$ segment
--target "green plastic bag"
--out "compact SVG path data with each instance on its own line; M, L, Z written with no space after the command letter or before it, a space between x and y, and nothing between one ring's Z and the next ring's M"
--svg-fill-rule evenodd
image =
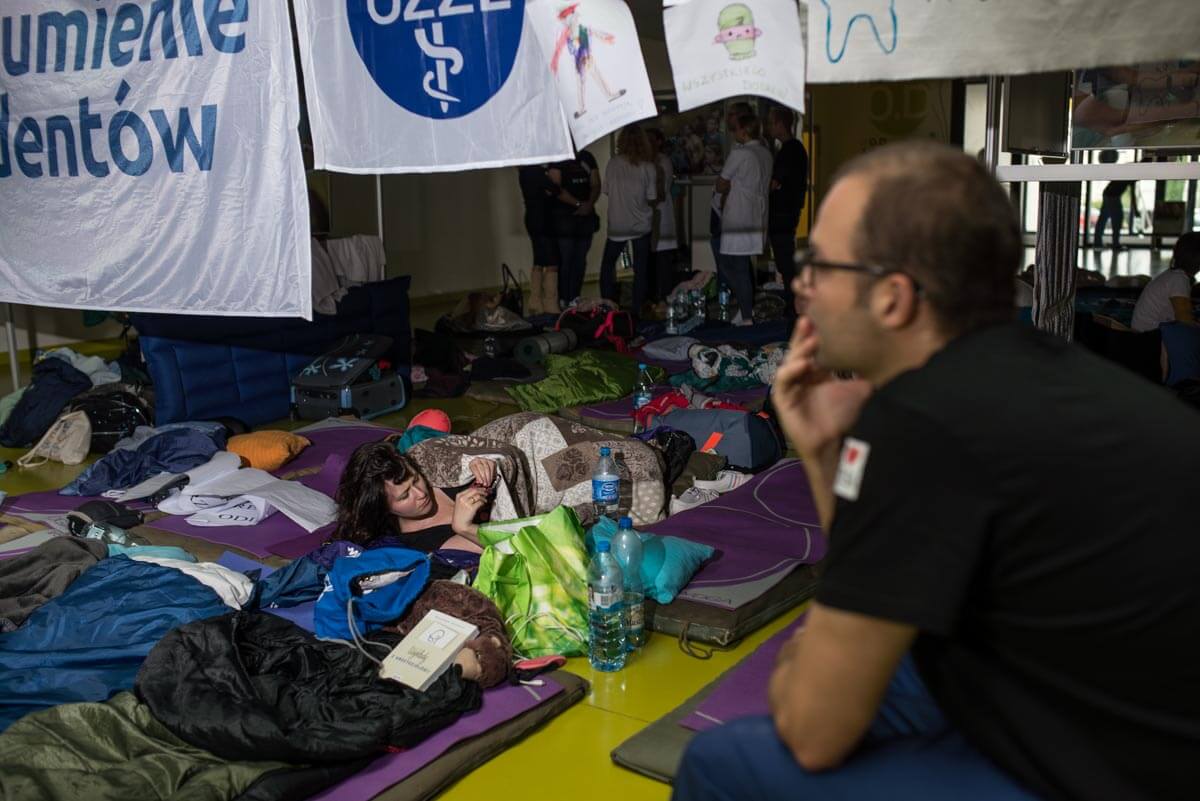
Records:
M530 658L556 654L575 656L586 654L588 639L587 572L588 558L581 524L572 508L560 506L548 514L514 521L482 524L478 533L484 548L474 587L493 601L502 613L515 651L523 657Z

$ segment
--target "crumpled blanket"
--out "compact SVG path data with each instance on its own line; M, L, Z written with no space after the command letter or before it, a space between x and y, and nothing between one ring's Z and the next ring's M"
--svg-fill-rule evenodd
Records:
M492 520L508 520L524 518L545 510L536 509L531 470L525 454L516 446L502 440L491 439L474 435L451 435L424 440L412 446L406 454L414 460L424 477L435 487L444 488L457 487L474 480L468 466L475 457L486 457L497 464L498 481L491 510Z
M711 346L694 344L688 351L693 368L688 372L672 376L670 380L674 386L692 386L708 392L726 392L771 384L786 352L784 348L769 346L749 351L741 350L728 345Z
M183 473L209 461L220 450L224 448L226 437L224 428L209 434L186 428L180 428L162 432L152 437L133 449L115 450L89 467L73 482L58 492L62 495L75 496L98 496L108 490L129 488L161 472Z
M613 352L589 349L568 354L548 354L544 364L548 377L535 383L506 387L506 391L523 410L530 412L555 412L560 408L619 399L632 393L638 374L638 363L626 356ZM666 375L661 368L650 366L652 380L659 381Z

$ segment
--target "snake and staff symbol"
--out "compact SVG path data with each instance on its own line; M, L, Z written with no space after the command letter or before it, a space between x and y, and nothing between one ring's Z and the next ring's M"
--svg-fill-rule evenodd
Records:
M425 72L422 85L427 95L439 101L443 113L447 112L450 104L459 102L458 98L448 93L448 75L457 75L462 71L464 62L462 52L455 48L445 46L443 27L442 22L435 22L430 27L430 34L422 27L416 28L415 33L417 45L425 56L435 61L434 69Z
M613 90L603 76L592 52L592 47L594 43L615 44L615 36L582 23L579 12L579 3L572 3L561 10L557 16L563 26L556 43L550 66L557 76L559 61L565 49L573 59L577 77L578 101L574 116L577 120L586 113L586 83L589 75L594 79L609 102L627 94L625 89Z

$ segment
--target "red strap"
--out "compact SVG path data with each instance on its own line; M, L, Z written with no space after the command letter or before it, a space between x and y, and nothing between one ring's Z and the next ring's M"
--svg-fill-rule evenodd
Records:
M699 450L702 452L714 452L717 446L723 438L723 433L717 432L713 432L706 440Z

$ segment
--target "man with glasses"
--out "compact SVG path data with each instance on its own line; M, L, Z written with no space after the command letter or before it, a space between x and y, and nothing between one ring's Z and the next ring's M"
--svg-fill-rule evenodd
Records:
M781 422L805 466L830 543L820 585L802 631L783 645L769 687L770 715L736 721L693 739L676 778L675 799L819 799L957 801L1060 799L1115 801L1194 798L1200 781L1200 542L1195 531L1193 494L1200 483L1200 418L1163 390L1064 341L1012 322L1013 278L1021 263L1023 245L1007 195L973 158L938 145L915 143L878 149L848 164L823 202L795 288L808 301L772 395ZM1153 501L1147 497L1145 476L1153 476Z

